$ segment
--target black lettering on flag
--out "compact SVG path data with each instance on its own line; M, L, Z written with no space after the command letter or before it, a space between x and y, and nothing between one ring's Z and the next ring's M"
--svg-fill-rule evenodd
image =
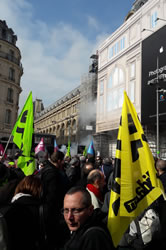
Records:
M113 177L112 186L112 190L117 193L120 194L120 186L118 182L117 184L116 178L120 178L121 174L121 160L117 158L115 158L115 164L113 172Z
M25 110L21 118L20 122L22 123L26 123L27 116L28 112L28 110Z
M139 139L140 140L131 141L131 146L132 156L132 160L134 163L137 159L138 161L139 155L138 148L144 147L143 146L141 140Z
M115 158L115 163L113 173L112 185L111 189L116 193L120 195L120 185L116 180L116 178L120 178L121 174L121 160L117 158ZM118 212L120 205L120 197L112 203L112 208L116 217L118 214Z
M137 131L137 130L133 121L131 114L129 112L128 117L128 126L130 135L136 133Z
M121 140L117 140L117 147L115 147L119 150L121 150Z
M120 118L120 126L122 126L122 115Z
M28 112L28 110L25 110L22 115L21 119L20 120L21 123L26 123L27 116ZM23 139L24 132L24 128L17 127L16 132L22 134L21 139ZM23 143L22 141L21 148L22 150L23 147Z
M118 213L120 206L120 197L112 204L112 208L113 210L115 215L116 215L117 217Z
M147 142L147 139L145 135L143 133L142 136L142 140L146 142Z
M22 134L22 138L23 138L24 130L24 128L21 128L17 127L16 132Z

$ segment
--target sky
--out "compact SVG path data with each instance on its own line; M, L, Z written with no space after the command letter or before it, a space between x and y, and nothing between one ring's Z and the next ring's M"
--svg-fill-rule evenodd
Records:
M59 99L80 85L82 76L88 73L89 66L91 62L90 56L95 53L101 43L108 37L118 28L122 25L127 14L131 9L134 0L46 0L0 0L0 19L5 20L9 28L12 28L18 39L16 45L20 50L22 58L21 60L24 72L21 81L21 86L22 90L19 102L20 109L22 108L31 90L34 100L37 98L42 100L45 108L52 104Z

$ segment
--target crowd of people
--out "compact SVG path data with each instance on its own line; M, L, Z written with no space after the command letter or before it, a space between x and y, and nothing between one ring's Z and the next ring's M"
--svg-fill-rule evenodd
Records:
M4 160L0 162L0 213L3 214L7 224L8 240L9 249L14 250L30 250L108 250L115 249L109 232L107 226L107 221L111 188L113 180L114 159L108 157L103 159L99 156L87 155L87 157L80 155L76 155L72 157L66 156L59 150L47 153L40 151L36 156L36 170L33 175L25 176L22 170L17 167L17 160L20 154L16 154L14 160L9 156ZM160 242L161 249L165 249L165 224L166 216L164 216L165 206L164 199L160 197L156 207L159 207L158 211L161 216L161 236L157 244ZM158 176L161 180L166 192L166 160L158 159L155 164ZM116 249L137 249L124 237L129 234L127 231ZM151 249L151 245L145 248Z

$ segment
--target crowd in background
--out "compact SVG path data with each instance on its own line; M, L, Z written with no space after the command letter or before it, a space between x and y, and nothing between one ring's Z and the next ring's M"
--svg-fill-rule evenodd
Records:
M33 175L25 176L21 169L17 167L18 152L13 159L9 156L0 163L0 211L6 219L8 231L8 242L11 250L19 249L50 250L62 249L67 250L72 249L101 250L114 249L111 237L107 227L107 221L111 187L114 180L114 159L109 157L103 159L99 156L87 155L86 157L82 155L76 155L72 157L66 156L59 150L55 152L44 152L40 151L36 156L36 169ZM156 169L166 191L166 161L157 158L156 163ZM127 244L123 238L117 249L127 248L125 249L137 249L127 242ZM165 204L163 200L159 202L162 205L158 211L162 214L162 223L164 226L166 218L163 216ZM163 240L165 233L165 227L163 226L160 240L163 244L161 249L165 248L165 240ZM146 249L152 249L150 244Z

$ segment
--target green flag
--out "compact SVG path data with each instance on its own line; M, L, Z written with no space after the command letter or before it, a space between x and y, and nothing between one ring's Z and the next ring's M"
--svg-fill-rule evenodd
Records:
M22 110L20 114L12 131L13 138L13 142L15 143L22 153L22 156L19 157L17 165L22 169L25 175L28 175L33 174L35 167L35 162L31 150L32 152L32 141L34 129L33 126L33 108L32 93L31 91Z
M83 156L87 156L87 148L86 145L83 152Z
M71 157L70 150L70 141L68 141L68 146L67 151L65 156L67 156Z

